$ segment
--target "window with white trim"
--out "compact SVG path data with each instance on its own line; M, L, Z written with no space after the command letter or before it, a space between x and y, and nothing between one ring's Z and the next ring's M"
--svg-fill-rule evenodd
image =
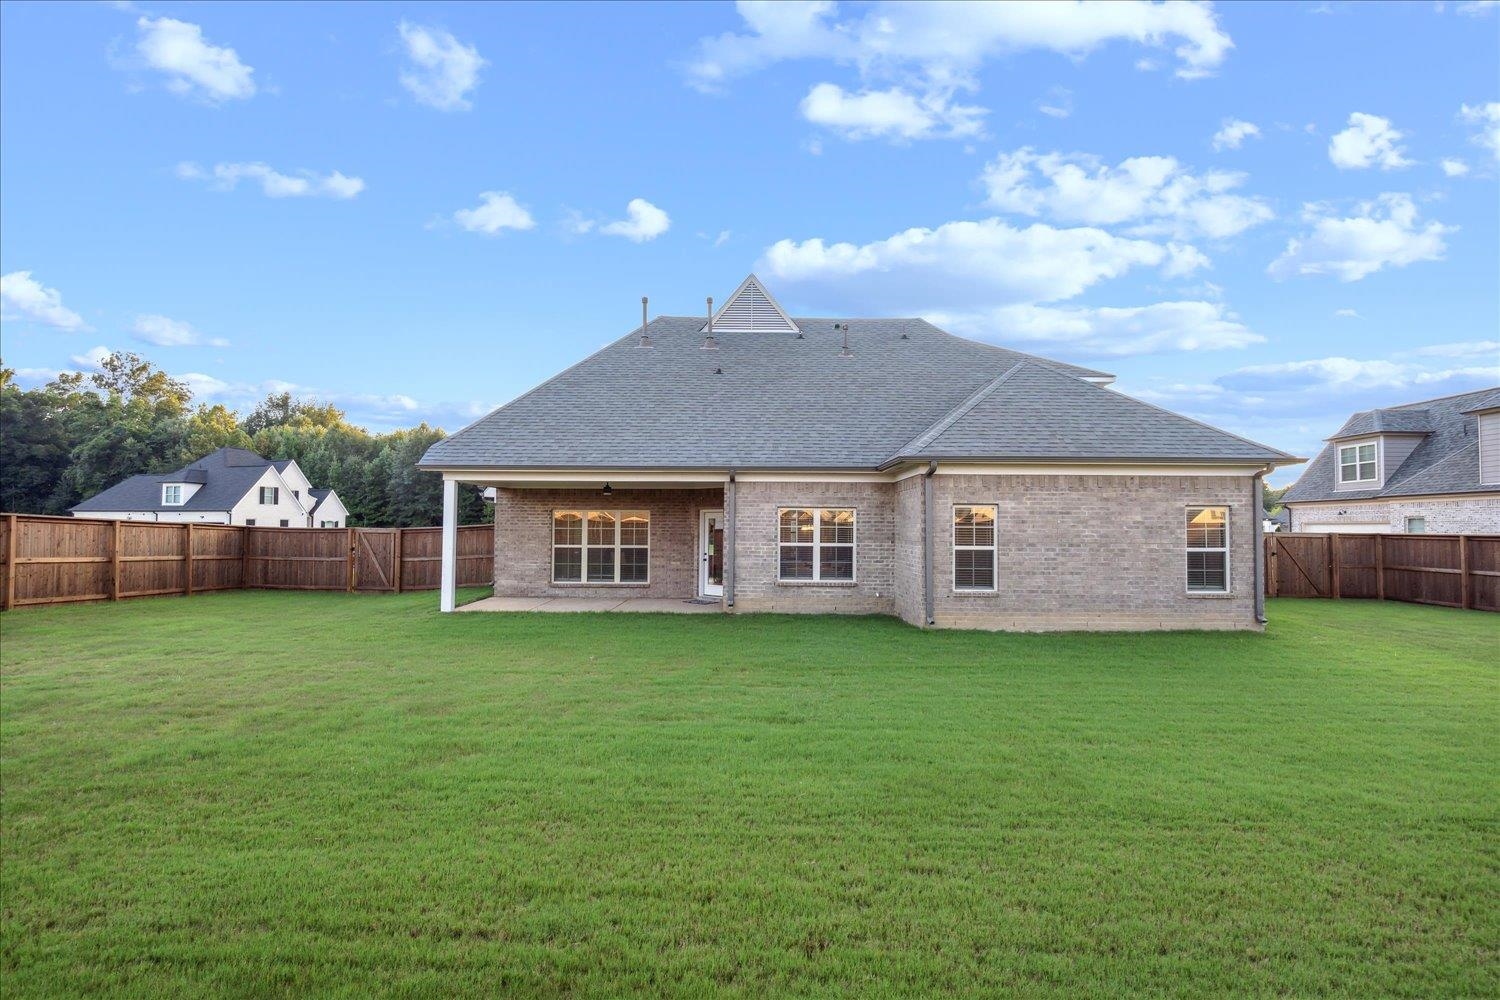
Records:
M559 510L553 512L552 529L553 560L552 580L558 583L586 583L609 584L649 582L650 512L639 510L611 511Z
M1405 518L1405 529L1407 533L1427 533L1427 524L1425 516L1410 516Z
M1227 593L1229 588L1229 508L1222 506L1196 506L1186 508L1186 552L1187 592L1192 593Z
M259 503L262 505L276 505L279 501L279 487L263 487L259 488Z
M779 510L778 520L779 564L778 579L782 581L811 581L852 582L855 578L856 511L850 508L788 508Z
M996 590L996 521L997 511L994 505L970 505L953 506L953 588L958 591L982 592Z
M162 488L162 505L181 505L184 503L183 494L183 486L180 484L165 484Z
M319 522L319 528L337 528L341 526L337 520L324 520Z
M1347 445L1339 447L1339 483L1374 482L1377 478L1376 442Z

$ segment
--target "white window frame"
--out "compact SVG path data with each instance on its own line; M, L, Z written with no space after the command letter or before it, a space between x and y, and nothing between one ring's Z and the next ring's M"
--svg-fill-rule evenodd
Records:
M274 506L279 505L279 488L272 486L259 486L258 503L263 506ZM267 501L266 496L269 490L271 499Z
M1338 480L1339 485L1374 483L1379 481L1380 450L1378 441L1365 441L1339 445L1337 454ZM1367 463L1358 456L1360 448L1370 448L1373 456L1369 461L1373 471L1369 477L1360 477L1360 466ZM1353 465L1356 478L1345 478L1345 467ZM1347 451L1353 451L1354 458L1353 462L1346 462L1343 457Z
M162 484L162 506L180 506L185 504L183 484Z
M1427 519L1425 515L1413 515L1405 517L1403 522L1405 534L1424 534L1428 533L1427 524ZM1413 521L1420 521L1422 524L1420 531L1413 531L1412 524Z
M1232 506L1225 504L1202 503L1186 505L1181 529L1184 533L1184 567L1186 593L1190 596L1223 596L1232 593L1232 561L1231 546ZM1187 554L1198 552L1224 552L1224 585L1222 589L1193 589L1188 578ZM1192 511L1201 511L1207 509L1221 509L1225 512L1224 523L1224 537L1222 546L1193 546L1189 544L1186 535L1188 516Z
M553 584L565 586L605 586L642 587L650 585L652 562L652 515L650 510L645 508L612 509L592 508L558 508L550 511L548 529L551 544L549 578ZM588 580L588 553L590 549L612 549L614 553L613 564L613 580ZM621 550L644 548L646 555L646 579L621 581ZM605 545L591 545L589 541L588 520L590 514L606 514L614 519L613 543ZM580 545L557 544L556 537L557 516L561 514L578 514L581 518L581 536ZM580 577L576 580L560 580L556 578L556 553L558 549L578 549L580 553ZM621 545L621 530L624 517L644 515L646 523L646 545Z
M336 528L340 527L339 523L335 520L325 520L319 522L319 528Z
M830 585L847 586L857 583L858 573L858 543L859 519L858 508L853 506L808 507L804 506L778 506L774 531L777 542L777 583L806 585L819 583ZM804 547L810 544L812 548L812 563L813 575L809 578L786 578L781 575L781 552L788 547ZM821 536L822 514L826 511L850 511L852 536L850 543L823 543ZM821 550L825 544L829 547L849 547L851 551L851 575L847 578L832 578L824 580L821 574ZM787 542L781 540L781 523L783 514L792 511L805 511L811 513L813 521L813 538L811 543L799 541Z
M950 561L950 568L952 572L951 587L955 593L966 594L989 594L996 593L998 589L998 503L952 503L950 526L952 537L952 557ZM957 528L958 510L963 509L971 509L984 508L990 510L992 517L992 541L990 545L959 545L957 538ZM989 551L991 556L992 584L988 587L959 587L958 580L957 555L960 551Z

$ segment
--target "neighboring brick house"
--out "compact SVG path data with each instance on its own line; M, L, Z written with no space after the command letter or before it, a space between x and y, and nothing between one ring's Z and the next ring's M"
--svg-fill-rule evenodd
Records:
M132 476L71 508L69 513L78 518L142 520L176 523L201 523L280 527L347 527L348 513L334 490L313 488L294 460L268 460L247 449L223 447L175 472Z
M1369 533L1500 533L1500 389L1495 388L1357 413L1343 425L1282 499L1292 516L1292 530L1302 532Z
M919 626L1025 629L1260 628L1262 475L1293 457L1107 389L1111 375L952 336L921 319L793 319L751 275L711 319L643 316L640 328L428 450L420 465L445 477L443 610L454 609L457 483L494 489L496 596L626 596L721 601L727 611L887 613Z

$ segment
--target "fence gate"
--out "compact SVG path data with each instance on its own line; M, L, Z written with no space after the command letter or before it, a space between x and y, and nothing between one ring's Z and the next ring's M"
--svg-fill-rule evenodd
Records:
M354 589L360 591L395 591L399 589L398 576L398 529L379 529L361 528L353 531L354 541Z
M1329 537L1325 535L1299 535L1274 533L1265 536L1268 550L1267 589L1270 596L1297 597L1332 597L1332 564Z

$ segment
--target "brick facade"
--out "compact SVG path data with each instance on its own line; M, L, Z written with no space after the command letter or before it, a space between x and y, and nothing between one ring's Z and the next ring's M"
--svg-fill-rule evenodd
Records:
M739 482L736 487L735 610L819 613L893 614L895 573L894 564L895 536L894 492L890 483L797 482L779 483ZM854 508L856 515L855 582L847 583L778 582L779 568L778 510L785 507Z
M497 489L495 493L495 595L500 596L555 597L610 597L693 598L697 593L699 560L698 537L700 511L724 509L722 489L617 490L608 498L596 490ZM648 510L651 516L649 584L556 584L551 582L552 511L557 510Z
M943 627L1025 630L1078 629L1256 629L1254 571L1256 517L1251 477L1193 476L938 475L934 477L934 584L936 625ZM953 591L951 509L955 504L992 503L997 507L997 591L992 594L970 594ZM1230 590L1228 595L1188 595L1186 591L1185 508L1199 503L1230 507Z
M1326 524L1360 524L1381 525L1384 532L1405 533L1407 517L1426 517L1428 533L1500 534L1500 493L1460 499L1394 498L1360 501L1333 501L1321 503L1299 503L1291 505L1291 531L1319 531Z
M935 614L937 627L1029 630L1256 628L1254 575L1256 517L1250 476L1098 476L1030 475L978 476L940 474L934 477L933 557ZM817 482L739 482L736 489L735 608L736 612L891 613L914 625L924 625L922 475L895 483ZM697 593L699 513L705 509L723 509L723 490L618 490L607 500L596 491L499 489L496 500L495 593L502 596L625 596L691 598ZM651 580L647 586L556 584L551 582L551 516L554 509L645 509L651 512ZM785 507L852 507L858 512L854 583L779 583L778 511ZM1228 595L1189 595L1186 591L1184 508L1200 503L1230 507L1230 591ZM952 586L952 505L987 502L997 505L997 591L984 595L955 592Z

